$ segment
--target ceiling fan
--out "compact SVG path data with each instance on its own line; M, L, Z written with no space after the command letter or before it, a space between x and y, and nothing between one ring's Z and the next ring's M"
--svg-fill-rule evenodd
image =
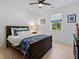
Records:
M40 9L43 5L45 5L51 6L53 4L48 3L45 3L46 0L36 0L39 2L31 3L29 4L32 5L38 4L39 6Z

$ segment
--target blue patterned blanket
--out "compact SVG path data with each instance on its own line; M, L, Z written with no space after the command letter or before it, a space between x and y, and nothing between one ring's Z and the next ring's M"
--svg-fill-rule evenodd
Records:
M28 51L30 44L34 43L43 39L47 37L48 37L48 35L42 34L41 35L31 36L33 37L24 38L20 43L20 44L18 48L23 54L27 54L28 52Z

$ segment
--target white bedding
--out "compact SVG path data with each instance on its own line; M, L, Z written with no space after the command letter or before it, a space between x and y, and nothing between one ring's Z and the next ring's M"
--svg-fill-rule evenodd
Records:
M13 46L18 46L23 37L17 36L11 36L13 35L7 37L9 38L6 40L10 41L10 44L11 42Z
M27 35L21 35L15 36L11 35L7 37L9 38L7 40L11 42L13 46L18 46L23 39L26 38L37 35L39 34L29 34Z

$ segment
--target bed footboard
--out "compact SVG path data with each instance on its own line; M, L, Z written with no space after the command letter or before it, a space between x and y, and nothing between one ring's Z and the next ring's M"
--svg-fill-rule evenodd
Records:
M48 36L50 37L44 38L44 39L30 45L29 52L29 58L27 59L41 59L42 56L47 52L48 52L48 50L52 48L52 36Z

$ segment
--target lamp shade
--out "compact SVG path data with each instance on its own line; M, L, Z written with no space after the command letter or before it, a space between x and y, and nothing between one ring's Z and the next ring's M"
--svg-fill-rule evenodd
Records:
M33 32L37 32L38 30L38 25L34 23L35 24L30 24L30 31Z

